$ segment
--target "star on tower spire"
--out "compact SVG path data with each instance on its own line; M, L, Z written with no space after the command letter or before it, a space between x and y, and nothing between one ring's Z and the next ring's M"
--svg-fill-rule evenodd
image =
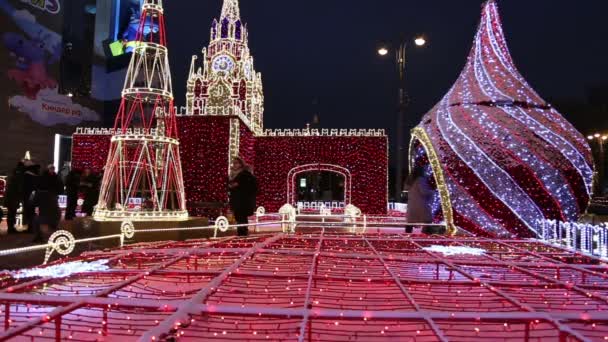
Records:
M227 18L231 20L236 20L240 19L240 15L239 4L238 0L224 0L222 11L221 18Z

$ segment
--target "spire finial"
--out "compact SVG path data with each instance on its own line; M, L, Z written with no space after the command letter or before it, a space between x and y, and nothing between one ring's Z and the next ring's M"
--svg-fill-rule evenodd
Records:
M238 0L224 0L222 11L221 18L227 18L232 20L236 20L240 19L240 13Z
M141 7L150 9L151 8L156 10L160 12L163 12L163 0L144 0Z

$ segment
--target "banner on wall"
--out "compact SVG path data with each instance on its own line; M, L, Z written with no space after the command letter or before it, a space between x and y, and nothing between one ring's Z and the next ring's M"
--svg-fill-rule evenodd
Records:
M100 121L100 116L93 108L95 103L87 99L76 98L59 93L60 66L64 43L62 38L64 5L70 4L59 0L0 0L0 85L0 107L0 122L0 139L3 146L10 146L10 149L0 149L0 172L9 170L24 153L28 149L39 162L45 163L51 160L54 134L72 135L75 126Z

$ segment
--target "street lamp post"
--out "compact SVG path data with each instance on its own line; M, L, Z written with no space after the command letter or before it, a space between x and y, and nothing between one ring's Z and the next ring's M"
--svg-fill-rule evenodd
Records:
M590 142L595 141L597 142L599 149L599 157L597 163L597 180L595 184L596 188L594 192L597 195L602 196L604 192L605 182L604 178L605 176L605 150L604 146L608 141L608 135L603 135L599 133L596 133L587 137Z
M408 46L407 42L403 38L395 51L396 63L399 81L398 94L397 133L396 131L397 145L395 151L396 168L395 175L395 200L400 201L402 196L403 186L404 154L405 154L404 143L404 131L406 109L409 104L409 99L405 85L406 50ZM379 56L385 56L389 54L390 50L388 46L381 46L378 50ZM426 45L426 40L422 37L417 37L414 41L415 45L419 47Z

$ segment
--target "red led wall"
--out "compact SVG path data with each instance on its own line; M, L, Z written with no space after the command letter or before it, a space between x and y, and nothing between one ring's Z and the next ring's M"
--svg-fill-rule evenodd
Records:
M95 173L101 173L105 165L110 145L111 135L94 135L74 134L72 144L72 168L80 170L90 169Z
M256 138L248 127L242 123L240 125L239 150L240 157L244 159L245 162L253 167L255 166L255 162L256 152L255 148Z
M216 216L219 210L211 208L215 205L226 204L228 200L227 187L229 146L230 118L218 116L197 117L193 116L177 117L177 123L179 131L181 161L183 170L183 175L186 191L186 198L187 208L192 216Z
M352 204L358 207L366 214L385 214L387 210L387 178L388 166L386 137L340 137L317 136L313 137L262 137L256 139L256 150L255 173L258 180L260 191L258 198L258 204L264 206L268 212L276 212L287 200L287 181L289 171L298 166L315 163L331 164L346 168L351 172L352 182Z

